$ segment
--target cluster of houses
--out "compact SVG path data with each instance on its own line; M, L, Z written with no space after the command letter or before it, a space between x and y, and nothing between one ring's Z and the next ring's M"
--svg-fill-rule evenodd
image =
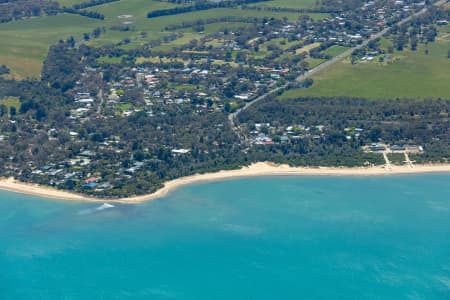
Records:
M94 108L94 104L95 100L91 95L90 93L86 92L77 92L74 98L74 103L73 107L70 112L70 118L74 120L79 120L87 116L90 111Z
M296 33L297 37L305 41L316 42L327 42L332 41L341 46L353 46L357 43L361 42L363 38L380 31L387 25L393 23L401 18L414 13L426 6L424 1L405 0L407 1L369 1L363 5L360 9L351 10L336 14L324 19L315 21L309 25L306 31L300 34L297 27L292 25L285 25L278 31L273 32L276 35L287 35L292 33ZM363 26L353 26L354 22L363 20Z
M244 76L238 78L238 84L244 84L249 88L244 92L235 93L231 98L224 97L224 89L228 86L229 69L214 64L208 69L197 67L202 62L197 62L185 67L179 64L155 66L151 67L135 66L125 67L121 72L116 81L109 82L109 92L106 96L107 110L115 115L119 113L126 117L138 111L144 111L151 117L157 112L164 115L166 106L177 105L190 105L194 113L205 113L224 110L226 103L243 103L251 100L260 95L263 90L274 86L281 77L287 74L288 70L261 67L260 80L252 81ZM143 99L132 99L127 96L127 91L137 91Z
M65 184L69 181L73 182L74 185L79 184L82 188L92 190L101 191L113 188L113 185L108 181L102 180L100 176L93 176L85 171L86 169L92 162L96 153L93 151L85 150L80 153L76 157L64 160L58 163L52 163L42 166L35 166L32 160L29 164L32 175L37 177L46 178L46 180L50 185L57 186ZM37 182L42 181L38 179Z
M262 145L285 144L290 142L290 141L307 138L308 139L319 140L325 137L325 126L323 125L307 126L299 124L287 126L275 126L268 123L256 123L249 126L250 142L256 145Z

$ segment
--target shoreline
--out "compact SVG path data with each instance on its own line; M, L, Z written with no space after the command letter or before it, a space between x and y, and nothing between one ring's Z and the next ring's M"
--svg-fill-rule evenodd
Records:
M162 188L151 194L114 199L106 198L98 198L70 192L36 184L21 182L12 178L0 179L0 190L24 194L33 196L61 200L101 202L122 203L137 203L157 199L165 196L171 191L188 184L212 181L216 181L246 177L277 176L383 176L412 174L435 173L450 173L450 164L428 164L416 165L412 168L406 165L398 166L394 166L389 170L385 169L384 166L362 167L291 167L287 165L279 165L267 162L258 162L246 167L234 170L224 170L211 173L197 174L179 178L165 182Z

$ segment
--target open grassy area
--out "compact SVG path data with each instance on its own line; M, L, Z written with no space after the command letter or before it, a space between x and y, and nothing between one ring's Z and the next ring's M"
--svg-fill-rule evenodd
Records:
M102 56L104 57L99 57L98 60L99 63L116 64L121 63L123 57L114 57Z
M287 38L276 38L274 39L264 43L259 46L260 50L265 51L269 50L267 48L271 45L276 46L284 50L285 50L292 46L296 45L300 43L299 41L295 41L289 42Z
M102 22L77 15L65 14L62 15L41 17L2 24L0 26L0 64L6 64L11 70L13 77L19 79L27 77L35 77L39 76L43 61L47 54L50 45L55 44L58 40L66 38L72 35L77 36L81 36L83 32L90 32Z
M315 68L317 66L326 61L325 59L309 58L307 58L306 61L307 61L309 65L309 69Z
M60 7L71 7L76 4L80 4L81 3L86 2L86 0L56 0L60 5Z
M2 99L0 99L0 104L2 104L6 106L8 111L8 116L10 113L10 108L13 107L15 108L17 112L19 111L20 107L20 102L18 97L6 97Z
M450 48L450 42L440 41L428 44L429 55L425 55L425 46L421 44L417 51L406 50L392 55L398 58L390 63L381 63L376 60L369 62L362 62L352 65L348 59L314 76L314 85L308 89L295 89L288 91L280 97L285 98L293 98L305 96L350 96L376 99L415 98L450 98L450 61L447 57L447 53Z
M256 6L261 6L278 7L295 8L299 8L303 9L304 8L314 8L315 6L316 0L272 0L274 1L270 1L259 4L253 5Z
M336 45L334 45L323 51L322 52L322 53L333 56L334 57L344 52L348 49L347 47Z
M233 23L227 22L218 22L220 23L216 23L208 24L204 25L204 32L205 34L214 33L219 31L225 28L230 29L245 28L253 25L248 23L231 22ZM187 32L186 29L185 32Z
M296 50L296 54L300 54L304 52L308 53L310 50L320 46L320 43L316 42L314 43L312 43L305 46Z

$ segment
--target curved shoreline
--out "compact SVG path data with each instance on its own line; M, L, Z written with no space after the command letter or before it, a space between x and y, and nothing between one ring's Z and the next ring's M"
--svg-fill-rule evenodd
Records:
M173 190L184 185L208 181L215 181L245 177L274 176L284 176L288 175L303 176L311 175L328 176L370 176L393 175L410 174L433 173L450 173L450 164L439 164L417 165L413 168L406 166L392 166L392 170L387 170L383 166L365 167L291 167L287 165L278 165L266 162L259 162L243 168L234 170L224 170L212 173L197 174L168 181L164 183L164 187L151 194L114 199L106 198L95 198L36 184L20 182L11 178L0 180L0 190L2 190L19 193L40 197L62 200L81 201L113 202L118 203L137 203L163 197Z

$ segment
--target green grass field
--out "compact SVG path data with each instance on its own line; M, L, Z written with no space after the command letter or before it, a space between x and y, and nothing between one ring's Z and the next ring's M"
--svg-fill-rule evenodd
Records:
M314 8L315 6L316 1L314 0L275 0L271 1L265 2L264 3L252 5L255 6L263 6L276 7L297 8L302 8L300 9L307 8Z
M0 104L2 104L6 106L8 111L8 117L10 113L10 108L13 107L15 108L17 112L19 111L20 107L20 101L18 97L6 97L2 99L0 99Z
M331 56L334 57L344 52L349 48L342 46L336 45L334 45L329 48L321 52L323 53Z
M309 65L309 69L315 68L317 66L326 61L325 59L309 58L307 58L306 61L307 61Z
M81 3L86 2L86 0L59 0L55 1L58 2L61 8L62 7L71 7L76 4L80 4Z
M388 63L381 63L376 60L369 62L360 62L355 65L346 60L314 76L314 85L308 89L296 89L290 90L283 94L280 98L292 98L314 96L348 96L378 99L413 98L450 98L450 61L447 57L447 53L450 48L450 41L439 41L428 45L429 55L425 55L425 49L422 44L417 51L404 51L393 55L399 59Z
M63 14L65 15L49 16L18 21L0 25L0 55L0 64L5 64L11 69L13 77L19 79L31 76L39 76L43 61L47 54L50 45L55 44L58 40L66 38L72 35L77 36L81 36L83 32L90 32L102 22L100 21L83 17L77 15Z

